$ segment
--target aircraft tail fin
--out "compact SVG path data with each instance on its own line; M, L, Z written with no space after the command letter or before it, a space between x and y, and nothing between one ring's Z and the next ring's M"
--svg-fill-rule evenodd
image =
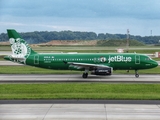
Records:
M7 29L8 37L9 37L9 41L11 46L12 52L12 57L19 58L23 58L25 59L31 54L37 53L33 51L31 47L27 44L25 40L23 40L21 36L15 31L17 30L11 29Z

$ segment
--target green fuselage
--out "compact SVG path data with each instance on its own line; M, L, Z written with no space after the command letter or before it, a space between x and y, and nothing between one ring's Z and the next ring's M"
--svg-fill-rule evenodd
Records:
M110 75L112 74L112 70L118 70L116 69L123 70L135 70L135 76L139 78L138 72L136 72L140 69L147 69L156 67L158 64L157 62L153 60L149 57L145 55L132 53L81 53L54 53L48 54L50 53L43 54L37 53L33 51L31 47L27 44L25 40L23 40L21 36L13 29L8 29L7 31L12 51L12 55L3 57L5 58L5 59L16 62L28 65L33 66L50 69L65 70L71 69L76 70L84 70L84 72L82 76L83 78L87 78L89 70L90 72L91 70L91 74L98 75Z
M75 69L73 65L73 68L72 65L66 64L68 62L80 63L91 64L103 65L111 67L115 70L119 69L120 70L133 70L146 69L153 68L157 66L158 66L157 62L149 58L148 56L140 54L130 53L119 53L121 54L115 53L61 53L47 54L49 53L44 54L38 53L34 53L36 54L32 54L26 59L26 63L24 64L28 65L45 68L52 69L62 70L69 69Z

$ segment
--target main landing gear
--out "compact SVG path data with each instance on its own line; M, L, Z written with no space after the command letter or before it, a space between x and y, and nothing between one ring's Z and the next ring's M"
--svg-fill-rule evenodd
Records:
M135 70L135 77L138 78L139 77L138 70Z
M88 73L83 73L82 77L85 78L89 77L88 76Z
M89 70L87 69L85 69L85 71L82 75L83 78L87 78L88 76L88 74Z

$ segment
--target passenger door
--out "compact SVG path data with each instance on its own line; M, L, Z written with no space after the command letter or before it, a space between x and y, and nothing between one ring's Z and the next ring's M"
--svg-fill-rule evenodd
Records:
M34 64L37 65L39 64L39 55L35 55L34 58Z
M140 64L140 55L135 55L135 64Z

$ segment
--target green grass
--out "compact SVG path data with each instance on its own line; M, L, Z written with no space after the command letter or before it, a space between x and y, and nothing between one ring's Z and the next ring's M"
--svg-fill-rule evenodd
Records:
M114 84L88 83L80 83L82 84L74 83L63 83L53 84L50 83L46 84L0 84L0 99L2 100L11 99L9 100L16 99L106 99L117 100L115 99L124 100L160 100L160 84Z
M160 58L152 58L153 60L160 61Z
M0 55L0 61L5 61L4 56L5 55Z
M11 51L11 47L9 46L3 46L1 44L0 48L0 51Z
M124 48L124 52L126 48L126 46L116 47L100 46L52 46L50 47L32 47L33 49L34 50L38 52L77 52L84 53L88 52L93 53L101 52L104 53L117 52L117 49L120 48ZM133 47L129 47L129 52L134 53L132 52L141 53L154 53L160 50L160 47L154 46L137 46ZM10 46L0 46L0 51L11 51L11 50Z
M0 66L0 74L81 74L84 72L82 71L66 70L56 70L46 69L29 66L25 66L25 65L23 66ZM160 74L160 66L152 69L140 70L139 69L139 74ZM126 70L115 70L117 71L113 71L113 74L135 74L135 71L134 70L130 70L130 71L131 72L127 73Z

